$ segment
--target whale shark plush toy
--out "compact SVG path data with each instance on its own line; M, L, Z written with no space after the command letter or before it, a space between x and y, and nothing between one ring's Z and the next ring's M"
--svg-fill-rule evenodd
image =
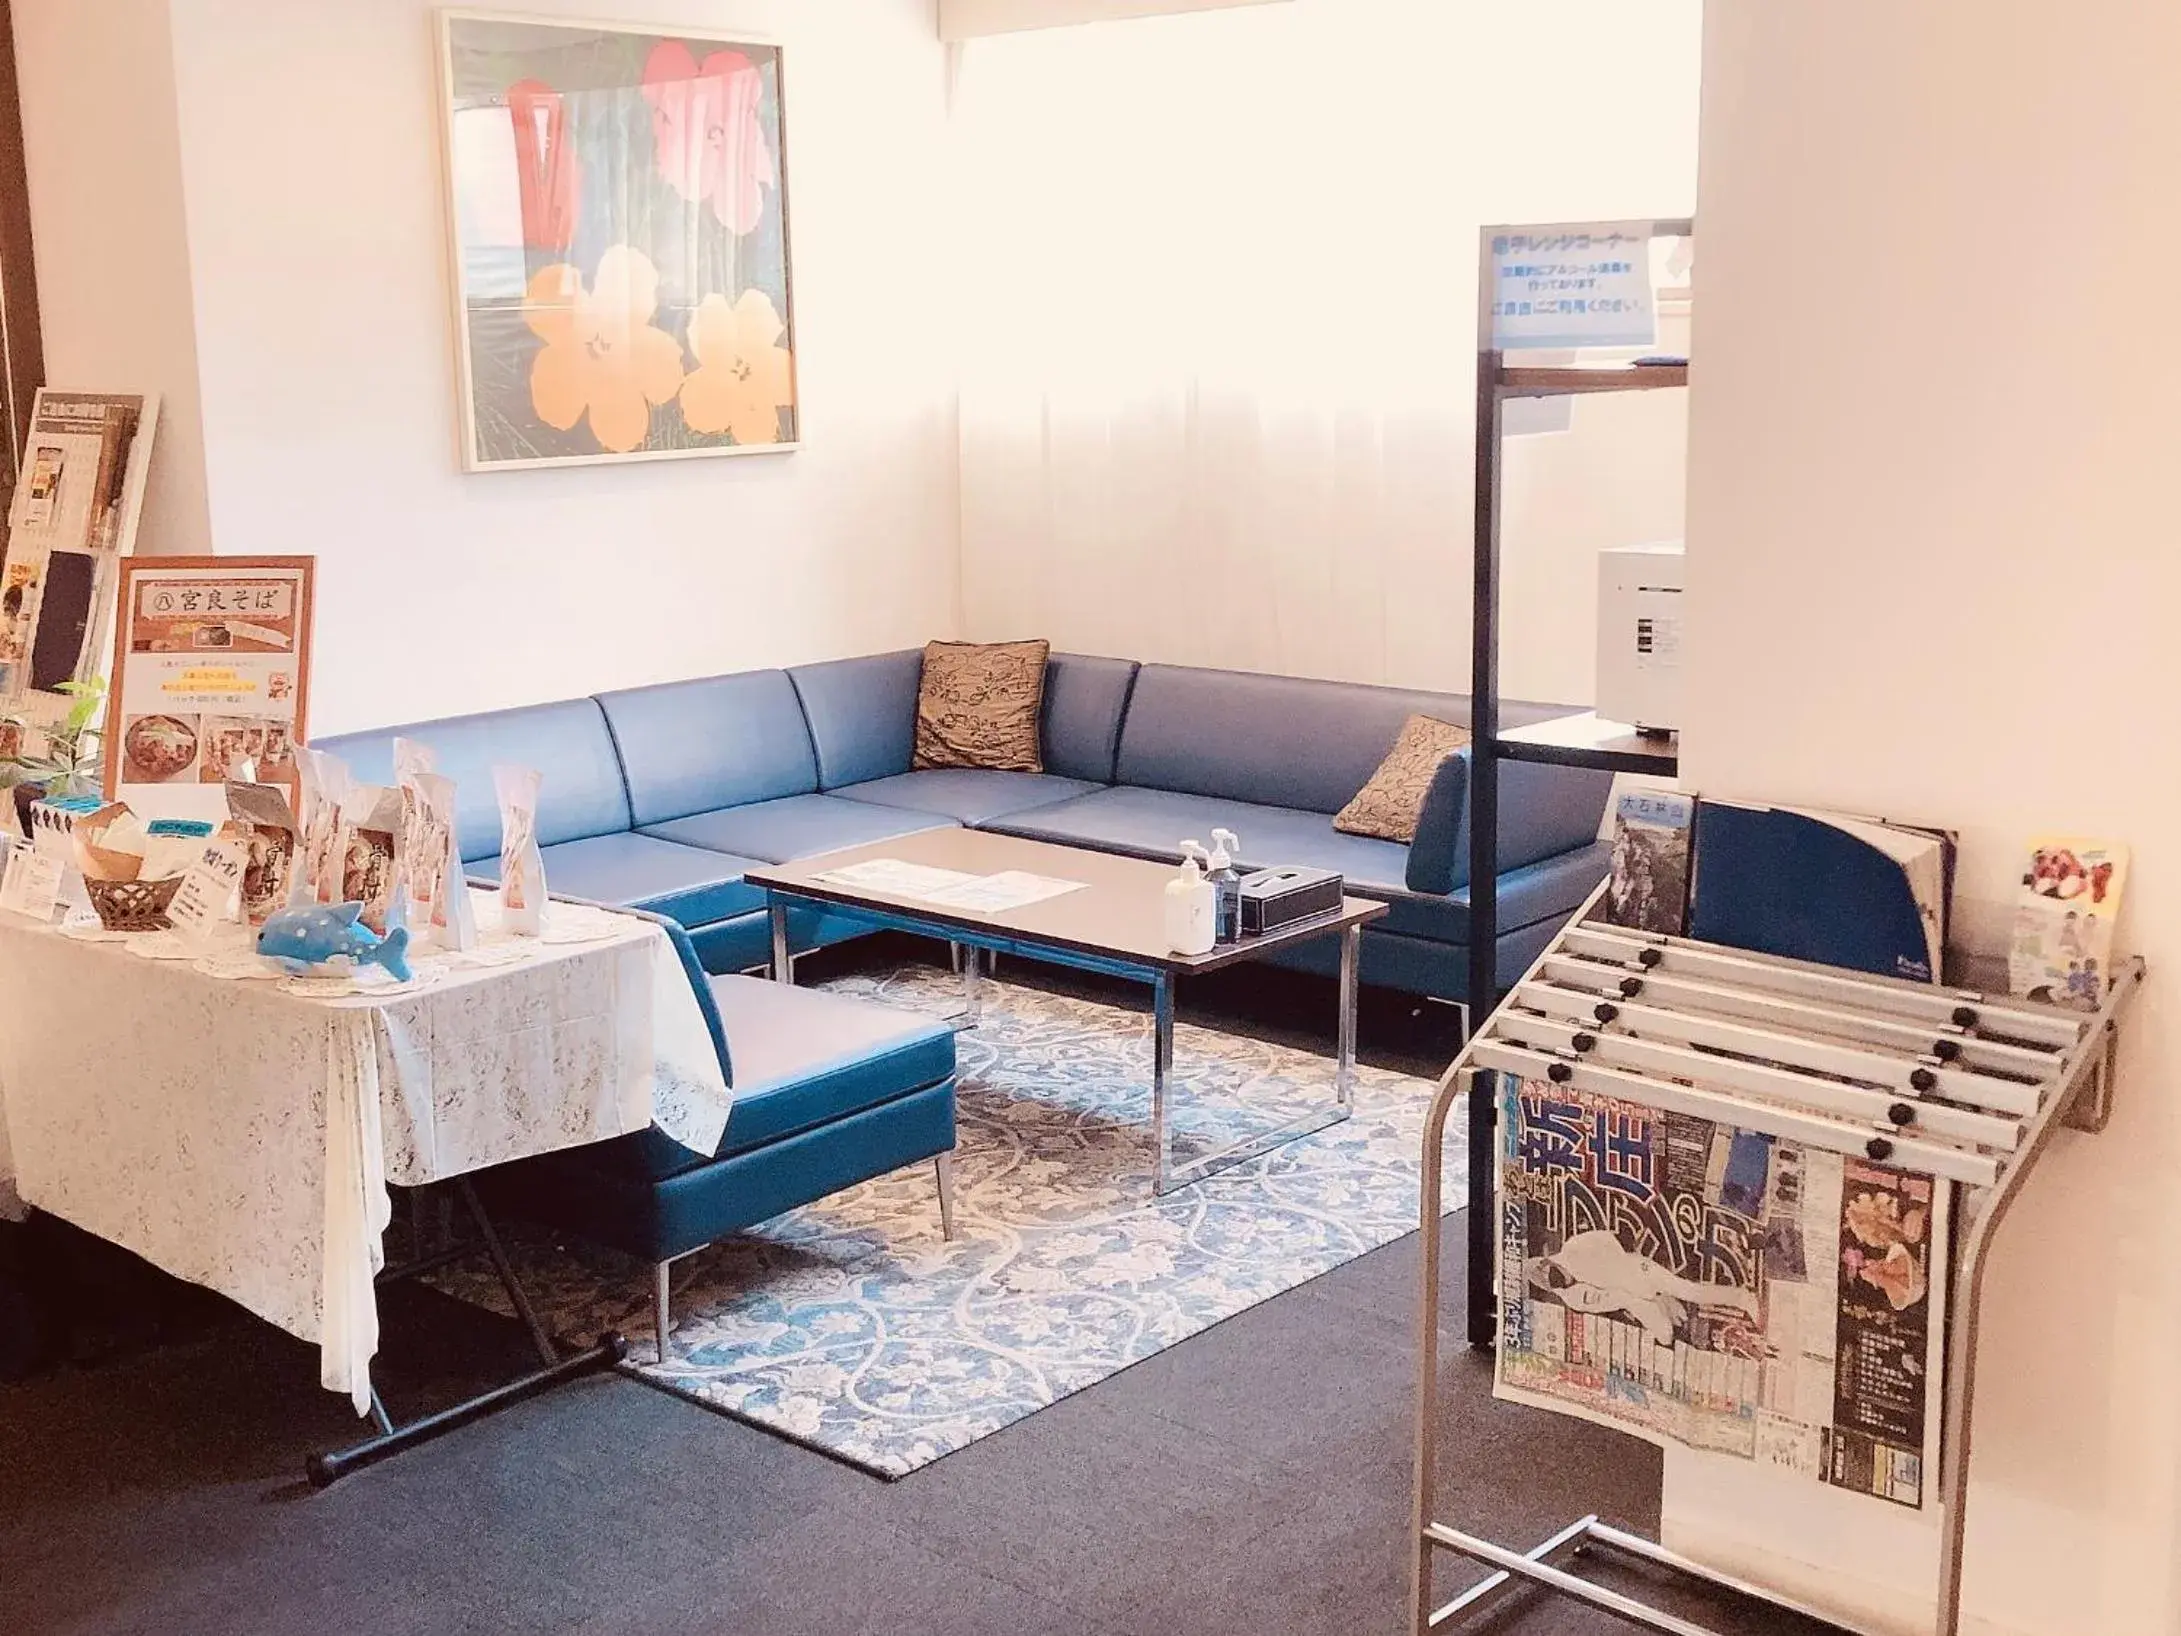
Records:
M406 956L411 934L397 917L383 938L360 920L362 905L356 901L334 905L317 905L285 909L267 918L257 938L257 952L295 974L305 974L336 959L345 959L354 965L377 964L398 982L408 982L412 975Z

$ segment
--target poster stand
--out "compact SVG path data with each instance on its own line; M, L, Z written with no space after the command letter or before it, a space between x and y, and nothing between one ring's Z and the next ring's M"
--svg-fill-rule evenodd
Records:
M1957 1251L1945 1338L1943 1412L1937 1496L1943 1511L1934 1636L1958 1636L1983 1287L1992 1243L2031 1174L2063 1125L2096 1134L2110 1119L2120 1022L2147 974L2140 957L2121 965L2102 1007L2093 1014L1962 989L1888 979L1609 925L1598 919L1601 886L1443 1075L1425 1123L1413 1534L1413 1636L1477 1615L1518 1587L1536 1586L1671 1636L1721 1636L1717 1631L1570 1572L1565 1562L1593 1549L1634 1559L1860 1636L1873 1631L1585 1516L1526 1552L1433 1520L1445 1124L1457 1098L1500 1075L1553 1082L1566 1089L1703 1109L1726 1124L1763 1106L1771 1118L1827 1127L1840 1148L1933 1176L1951 1189ZM1435 1606L1433 1561L1446 1550L1494 1570L1450 1601ZM1472 1153L1492 1154L1494 1096L1472 1095Z

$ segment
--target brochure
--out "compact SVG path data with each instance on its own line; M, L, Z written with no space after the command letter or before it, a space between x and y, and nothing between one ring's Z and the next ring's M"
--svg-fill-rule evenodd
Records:
M2010 951L2010 986L2015 995L2096 1011L2104 999L2111 975L2114 932L2129 872L2130 849L2116 843L2086 838L2046 837L2035 840L2023 878Z

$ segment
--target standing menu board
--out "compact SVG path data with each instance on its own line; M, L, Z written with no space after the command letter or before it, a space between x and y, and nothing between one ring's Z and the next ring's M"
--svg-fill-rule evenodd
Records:
M255 764L259 782L283 784L297 798L297 746L306 736L315 557L134 558L122 564L119 629L106 737L105 794L151 816L223 818L226 814L224 785L244 760Z
M92 679L102 665L115 595L116 564L131 551L144 488L157 400L144 394L67 393L43 387L36 397L0 564L0 710L46 726L65 715L70 700L55 691L62 682Z

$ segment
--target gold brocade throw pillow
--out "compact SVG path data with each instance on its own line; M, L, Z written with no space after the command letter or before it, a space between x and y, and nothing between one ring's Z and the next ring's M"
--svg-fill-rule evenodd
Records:
M1049 642L1039 640L992 644L932 642L925 647L918 699L913 768L956 768L1042 772L1040 724Z
M1418 714L1407 717L1392 749L1361 791L1333 818L1335 830L1404 843L1412 843L1430 786L1444 760L1472 742L1470 729Z

